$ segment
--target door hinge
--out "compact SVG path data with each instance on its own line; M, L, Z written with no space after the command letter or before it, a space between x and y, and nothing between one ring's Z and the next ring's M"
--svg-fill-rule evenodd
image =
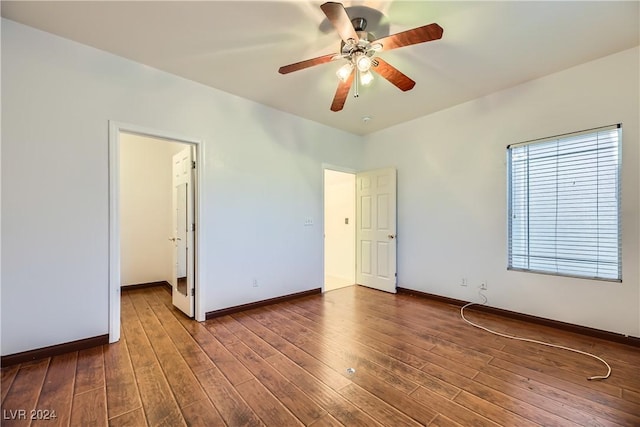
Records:
M192 169L195 169L196 167L196 162L194 161L192 161Z
M194 296L195 294L195 289L193 288L191 288L191 296Z
M190 231L195 231L195 223L193 223L192 226L192 230Z

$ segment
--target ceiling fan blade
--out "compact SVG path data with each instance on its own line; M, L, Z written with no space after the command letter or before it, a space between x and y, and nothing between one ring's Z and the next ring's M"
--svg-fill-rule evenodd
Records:
M337 89L330 109L335 112L342 110L349 93L354 77L354 72L352 72L346 81L340 81Z
M415 82L397 69L377 56L372 63L372 69L401 90L406 91L411 90L415 86Z
M373 42L382 44L381 52L402 47L421 43L441 39L444 30L436 23L431 24L409 30L384 37Z
M332 53L315 58L306 60L291 64L283 66L279 68L279 74L286 74L314 66L326 63L332 61L336 55L335 53Z
M347 43L349 39L353 39L357 44L359 38L344 7L341 3L333 2L326 2L320 6L323 11L338 33L344 42Z

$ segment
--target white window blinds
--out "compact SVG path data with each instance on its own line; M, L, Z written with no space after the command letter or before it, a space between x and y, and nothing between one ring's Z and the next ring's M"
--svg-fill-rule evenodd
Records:
M620 202L620 152L621 126L617 125L609 127L514 145L508 147L508 269L572 276L621 281Z

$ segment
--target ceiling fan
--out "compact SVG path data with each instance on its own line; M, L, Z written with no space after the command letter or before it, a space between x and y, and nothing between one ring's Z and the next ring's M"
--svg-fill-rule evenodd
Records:
M358 88L360 84L367 85L373 80L372 70L390 82L402 91L407 91L415 87L415 82L397 69L375 54L380 52L439 39L443 36L443 30L438 24L434 23L370 41L371 34L366 31L367 20L359 17L350 19L343 5L336 2L326 2L320 6L323 11L342 39L341 48L338 54L329 54L280 67L278 72L285 74L333 61L343 59L348 61L336 73L339 79L338 87L331 105L331 111L341 111L355 79L354 97L359 97Z

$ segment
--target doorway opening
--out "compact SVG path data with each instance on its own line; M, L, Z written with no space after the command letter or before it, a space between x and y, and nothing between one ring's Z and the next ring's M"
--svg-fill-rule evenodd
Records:
M324 175L324 292L356 284L356 177L355 172L325 168Z
M202 146L199 140L139 126L109 122L109 342L117 342L120 337L120 296L121 286L153 283L168 283L172 286L174 305L196 320L204 320L204 314L201 309L202 293L198 285L203 274L198 262L201 251L200 196L202 192ZM187 284L185 292L180 292L179 284ZM192 208L186 209L187 203Z
M387 168L357 172L324 165L324 292L356 284L396 294L397 280L397 234L396 209L397 201L396 168Z

